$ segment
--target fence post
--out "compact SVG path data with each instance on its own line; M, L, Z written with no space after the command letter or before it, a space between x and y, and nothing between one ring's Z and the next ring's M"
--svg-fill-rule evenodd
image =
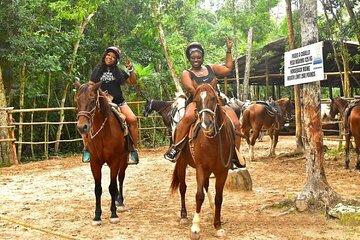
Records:
M8 125L12 127L9 128L9 138L11 139L15 139L15 125L13 123L12 113L9 111L7 111L7 115L8 117L7 122L8 120ZM10 144L10 150L12 155L13 163L14 164L16 165L19 164L16 151L15 140L12 140Z

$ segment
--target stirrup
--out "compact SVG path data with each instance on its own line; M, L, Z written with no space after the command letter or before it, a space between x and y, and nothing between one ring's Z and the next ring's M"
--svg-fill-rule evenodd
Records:
M242 168L246 168L246 164L244 165L241 164L239 160L235 157L236 158L231 159L232 167L231 169L233 170L235 169Z
M164 157L165 159L170 161L174 163L176 162L178 155L178 154L180 151L173 147L172 147L170 148L169 148L167 152L164 155Z
M89 162L90 162L90 152L89 151L84 149L82 155L82 162L86 163Z
M137 149L135 149L131 151L130 154L128 161L128 165L135 165L139 163L139 159Z

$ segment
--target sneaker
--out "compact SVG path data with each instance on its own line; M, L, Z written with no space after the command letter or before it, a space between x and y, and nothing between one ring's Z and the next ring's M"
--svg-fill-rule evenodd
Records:
M176 163L177 156L179 152L178 150L172 147L165 153L164 158L174 163L175 161Z
M130 156L128 162L129 165L135 165L139 163L139 159L138 154L136 149L130 152Z
M82 162L86 163L89 162L90 162L90 152L84 149L83 151L82 158Z
M242 168L246 168L246 164L244 165L243 166L237 158L233 158L231 161L232 165L232 169Z

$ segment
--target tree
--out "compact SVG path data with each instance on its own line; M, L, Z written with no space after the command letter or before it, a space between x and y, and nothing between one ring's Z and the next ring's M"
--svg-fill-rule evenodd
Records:
M295 115L296 129L296 131L295 135L296 139L297 151L301 151L303 148L302 133L301 112L300 90L300 86L296 85L294 87ZM291 0L286 0L286 11L287 25L288 33L289 49L291 50L296 48L295 45L295 40L293 24L292 11L291 4Z
M304 211L310 208L316 208L329 206L338 201L339 197L337 193L331 188L327 181L324 168L323 135L320 114L320 82L316 82L312 83L303 84L301 91L302 97L303 127L304 145L306 160L307 181L303 190L297 197L295 202L296 206L299 211ZM301 18L300 16L301 32L301 41L303 46L318 42L317 13L317 5L315 0L301 0L300 3Z

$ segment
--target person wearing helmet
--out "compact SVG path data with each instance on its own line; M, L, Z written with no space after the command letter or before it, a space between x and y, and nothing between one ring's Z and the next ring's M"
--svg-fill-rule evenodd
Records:
M205 83L210 84L215 89L217 89L217 76L225 76L233 71L233 60L231 50L233 43L230 39L226 38L226 61L224 65L218 65L212 64L203 66L203 62L205 53L204 49L201 44L197 42L191 42L184 52L191 65L191 68L183 71L181 77L182 84L190 95L189 99L192 101L192 97L195 93L198 86ZM175 162L183 146L187 139L187 135L191 126L196 120L195 112L196 108L195 103L192 102L187 105L184 116L180 121L176 127L174 143L165 154L164 158L172 162ZM229 106L222 106L225 110L233 122L236 130L240 130L240 123L234 111ZM239 150L241 140L240 136L236 136L236 146ZM239 167L240 165L239 161L236 158L233 162Z
M128 84L136 84L136 74L134 73L133 66L130 60L126 59L125 66L127 71L120 69L117 65L120 60L121 56L121 52L119 48L115 47L108 47L102 56L100 63L96 66L91 75L89 82L89 84L94 84L102 80L101 90L108 93L112 97L112 102L118 105L121 111L126 117L126 121L128 125L130 136L132 143L130 147L130 156L128 164L138 164L139 160L138 154L136 149L138 138L138 132L137 119L135 115L127 104L124 97L121 89L121 85ZM83 157L83 161L90 161L90 156L89 152L85 150Z

